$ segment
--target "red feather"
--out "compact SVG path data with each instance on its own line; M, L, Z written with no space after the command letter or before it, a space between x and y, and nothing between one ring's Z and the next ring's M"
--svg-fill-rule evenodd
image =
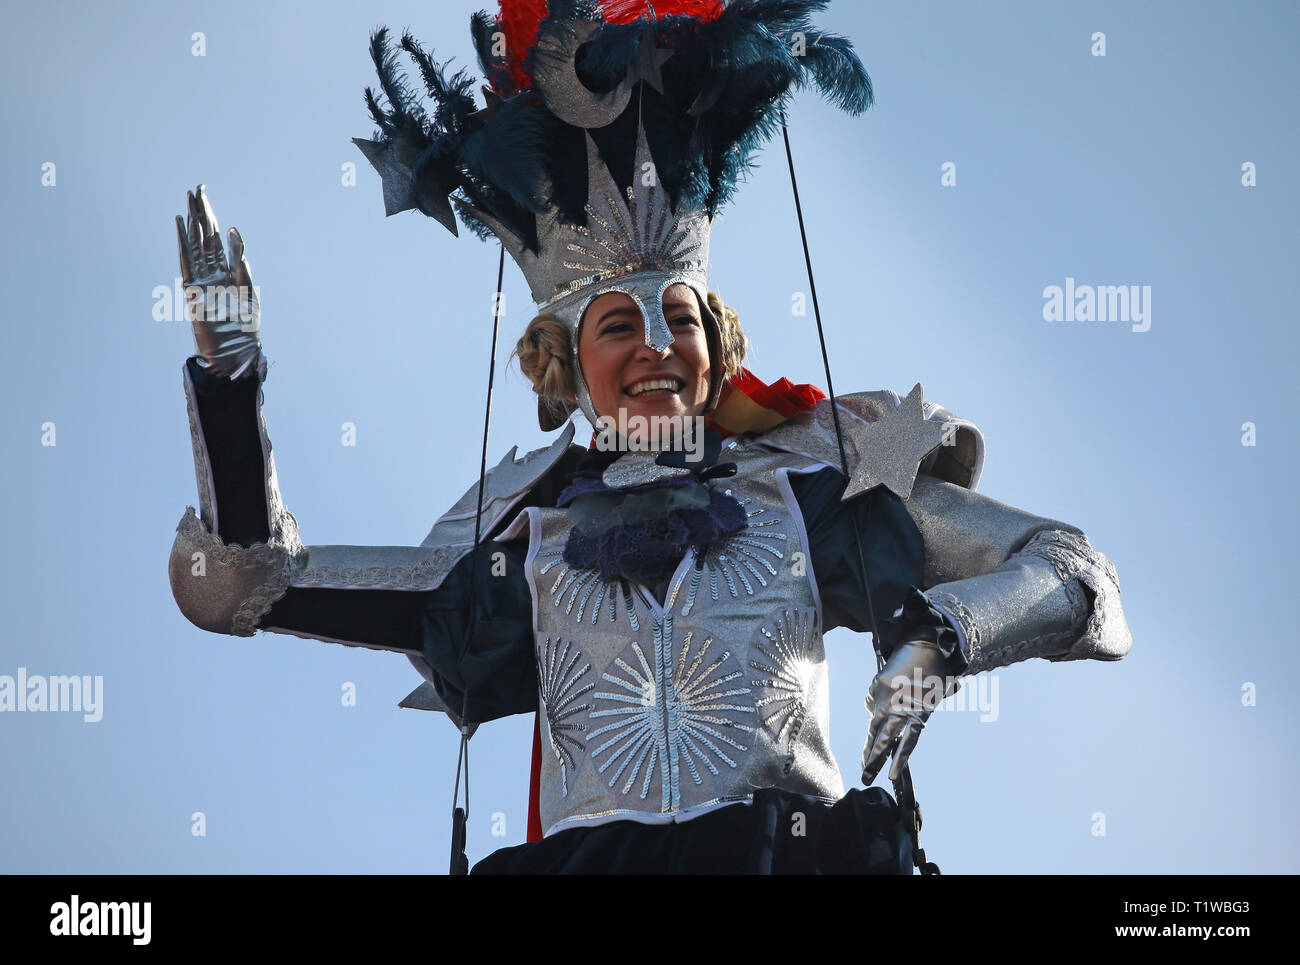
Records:
M524 71L523 64L528 52L535 43L541 20L546 16L547 0L500 0L499 12L495 22L503 35L510 76L516 90L523 90L531 85L531 77ZM504 96L507 92L497 91Z
M625 24L640 19L648 19L652 17L659 19L673 15L686 15L708 23L723 13L725 5L721 0L603 0L601 7L605 20L610 23Z
M524 61L536 41L539 26L547 12L547 0L500 0L496 26L503 33L510 77L516 91L531 87L532 77L524 70ZM725 8L725 0L602 0L600 10L607 23L626 24L641 19L659 19L673 15L686 15L703 22L710 22L721 15ZM507 96L514 91L496 91L500 96Z

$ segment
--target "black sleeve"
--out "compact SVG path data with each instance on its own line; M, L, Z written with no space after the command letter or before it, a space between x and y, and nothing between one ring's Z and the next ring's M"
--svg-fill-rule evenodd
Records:
M422 620L432 591L415 592L391 590L296 588L290 587L261 620L258 629L300 633L311 637L418 653L423 651Z
M472 640L467 643L470 587L473 555L465 557L451 572L441 587L430 595L423 612L422 629L423 654L433 670L434 684L440 695L457 714L466 706L466 719L479 723L510 715L533 712L537 707L538 680L534 647L532 599L525 572L527 539L502 543L486 542L480 548L473 590L475 614ZM492 559L498 551L505 552L504 561Z
M503 543L483 543L477 561L478 574L473 587L477 616L472 640L467 640L473 554L463 557L437 589L428 591L363 590L290 588L261 621L262 628L291 631L357 644L379 646L423 654L433 671L433 682L440 696L459 714L469 691L467 719L477 723L536 709L537 685L532 626L532 601L525 574L526 540Z
M916 594L921 592L924 568L924 539L902 500L885 486L878 486L845 504L840 502L846 483L842 473L829 467L814 473L789 475L790 482L805 522L809 544L810 560L822 602L826 631L841 625L858 632L872 632L866 589L868 580L871 588L870 599L881 638L879 645L886 658L901 640L926 640L937 644L950 655L957 642L957 633L936 609L916 607ZM860 560L852 529L857 527L863 553ZM897 619L892 615L906 603L903 614Z
M466 642L473 553L463 558L435 591L290 588L260 621L259 628L294 632L344 643L421 653L434 669L435 686L448 705L459 711L469 688L469 719L479 722L536 709L537 687L532 628L532 604L524 569L527 541L518 540L507 543L484 542L478 556L478 576L474 582L477 616L473 641ZM209 374L192 357L187 364L198 397L199 417L208 448L216 497L219 535L225 542L249 545L269 538L258 406L259 382L255 374L235 380ZM504 553L504 574L493 554Z
M186 361L197 396L200 422L208 449L216 498L218 535L227 543L237 543L246 547L270 539L265 487L265 470L259 430L258 398L260 383L256 375L251 373L235 380L210 374L197 364L197 356Z

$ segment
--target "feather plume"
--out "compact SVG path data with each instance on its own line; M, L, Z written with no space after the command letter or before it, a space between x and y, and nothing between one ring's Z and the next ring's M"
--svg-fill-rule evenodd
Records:
M601 0L600 9L606 22L621 24L644 18L662 18L670 16L687 16L703 21L711 20L720 15L725 5L721 0Z
M641 83L624 115L610 125L589 132L621 188L630 183L637 121L642 123L661 181L676 205L704 209L711 217L726 203L753 164L754 153L778 131L790 92L812 86L844 112L855 116L871 106L873 94L869 76L846 38L816 29L808 16L827 7L826 0L531 0L503 0L495 17L481 11L471 19L471 34L479 64L491 87L486 109L476 110L472 81L464 70L451 74L406 33L399 46L415 63L433 107L427 111L401 71L385 27L375 30L370 43L383 100L367 87L365 102L379 129L375 139L390 145L395 157L420 159L411 165L412 191L425 214L444 209L449 191L490 215L536 250L536 216L551 206L569 223L585 223L586 187L584 133L553 116L531 84L531 59L539 31L589 18L605 21L583 46L574 67L583 83L597 93L614 89L638 61L645 37L674 54L662 65L663 92ZM479 237L492 237L485 224L460 208L461 219ZM548 182L552 190L543 198L540 187Z

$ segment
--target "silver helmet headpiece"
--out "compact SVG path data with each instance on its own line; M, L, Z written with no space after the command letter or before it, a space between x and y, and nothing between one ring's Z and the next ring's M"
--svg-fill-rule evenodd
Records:
M694 0L648 5L648 17L629 17L624 0L550 2L524 58L497 55L501 27L519 23L521 3L503 3L500 16L475 15L473 29L481 63L493 86L483 88L488 105L477 111L463 70L450 80L408 34L400 44L415 61L438 108L431 119L405 85L382 29L372 37L372 52L389 107L382 109L369 89L366 98L381 130L374 140L354 140L383 177L387 214L416 208L458 234L450 201L475 234L496 237L523 271L539 313L553 315L567 328L577 403L593 426L598 419L577 354L583 315L594 298L615 291L628 295L643 313L646 345L662 352L674 341L661 305L666 288L681 282L696 292L708 339L712 373L707 411L717 406L724 380L720 324L708 304L709 237L716 212L730 195L754 147L774 131L787 89L808 76L852 114L871 102L870 81L846 39L814 30L802 13L825 6L826 0ZM650 144L667 151L666 164L657 164ZM571 145L580 130L583 164ZM631 162L631 180L614 176ZM693 12L665 16L670 7Z
M709 238L713 220L701 209L676 212L669 197L659 184L642 127L638 126L633 180L622 193L589 134L584 137L588 158L587 224L570 224L551 211L537 218L539 252L529 250L522 239L488 214L457 198L457 204L495 233L524 274L539 312L556 317L569 331L571 365L578 404L593 426L598 420L578 357L581 322L590 303L603 294L616 291L628 295L643 314L645 344L657 352L665 351L674 339L662 309L665 289L679 282L687 285L697 294L708 333L713 370L706 412L716 407L722 384L719 322L709 308L707 278Z

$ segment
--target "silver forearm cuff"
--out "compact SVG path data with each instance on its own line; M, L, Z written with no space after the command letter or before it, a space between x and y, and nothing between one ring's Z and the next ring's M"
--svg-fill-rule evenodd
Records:
M1116 569L1106 557L1091 547L1086 536L1049 530L1037 534L1022 552L1032 552L1052 563L1061 579L1079 581L1088 592L1091 599L1091 608L1084 631L1073 643L1068 652L1046 658L1055 661L1093 659L1110 661L1122 659L1131 650L1132 638L1122 607L1120 586Z
M296 521L287 511L280 518L281 524L269 541L248 547L225 543L209 531L191 507L187 507L178 527L169 562L169 577L174 597L183 614L199 628L213 632L252 637L260 620L287 591L295 575L305 562L306 552L299 538Z
M471 546L438 546L434 547L390 546L309 545L304 566L293 576L290 585L294 588L423 591L438 588L456 563L471 550Z
M1023 548L990 573L934 587L926 592L929 599L956 619L967 644L970 674L1040 656L1053 661L1092 658L1113 661L1125 656L1132 643L1120 604L1118 580L1113 566L1090 546L1084 534L1057 530L1044 530L1035 534Z

